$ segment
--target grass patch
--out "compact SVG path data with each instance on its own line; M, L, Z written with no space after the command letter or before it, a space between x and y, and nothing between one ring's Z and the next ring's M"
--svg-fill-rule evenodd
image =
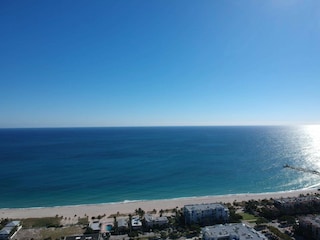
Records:
M61 218L59 217L46 217L42 218L31 218L23 219L22 224L24 228L32 228L49 227L60 227L61 223L60 225Z
M88 225L89 223L88 217L83 217L85 218L78 218L78 223L76 224L83 225Z
M255 222L257 219L258 218L253 215L248 213L239 213L239 215L241 215L243 220L250 222Z
M51 228L41 229L40 233L41 237L41 239L51 238L52 239L60 239L63 237L71 235L75 235L79 234L79 235L84 233L84 231L81 227L77 226L70 226L72 227L55 228Z

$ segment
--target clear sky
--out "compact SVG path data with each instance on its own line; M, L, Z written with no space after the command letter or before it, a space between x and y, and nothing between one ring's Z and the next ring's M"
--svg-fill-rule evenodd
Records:
M197 125L237 125L320 124L320 0L311 0L222 0L199 1L191 0L117 0L110 1L66 0L12 1L2 0L0 6L0 127L122 126Z

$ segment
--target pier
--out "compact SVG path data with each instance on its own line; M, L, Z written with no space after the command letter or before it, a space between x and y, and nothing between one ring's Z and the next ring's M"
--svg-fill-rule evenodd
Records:
M297 167L286 164L287 165L282 166L285 168L289 168L295 170L304 172L318 175L320 176L320 172L315 170L307 169L308 168Z

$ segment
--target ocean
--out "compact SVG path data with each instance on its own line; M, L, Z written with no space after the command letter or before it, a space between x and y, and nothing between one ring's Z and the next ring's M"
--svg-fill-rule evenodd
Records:
M0 208L38 207L120 202L129 201L181 198L200 196L286 191L316 187L320 184L320 175L284 168L284 164L320 171L320 126L258 126L218 127L126 127L90 128L0 129L0 162L1 166L0 181L1 196L0 201Z

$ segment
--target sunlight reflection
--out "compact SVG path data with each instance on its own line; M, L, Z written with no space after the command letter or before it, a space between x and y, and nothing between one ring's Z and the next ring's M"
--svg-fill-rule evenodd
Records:
M315 168L319 169L320 167L320 125L306 125L308 126L304 126L303 130L306 135L306 147L304 148L305 154L307 158L307 161L312 164Z

